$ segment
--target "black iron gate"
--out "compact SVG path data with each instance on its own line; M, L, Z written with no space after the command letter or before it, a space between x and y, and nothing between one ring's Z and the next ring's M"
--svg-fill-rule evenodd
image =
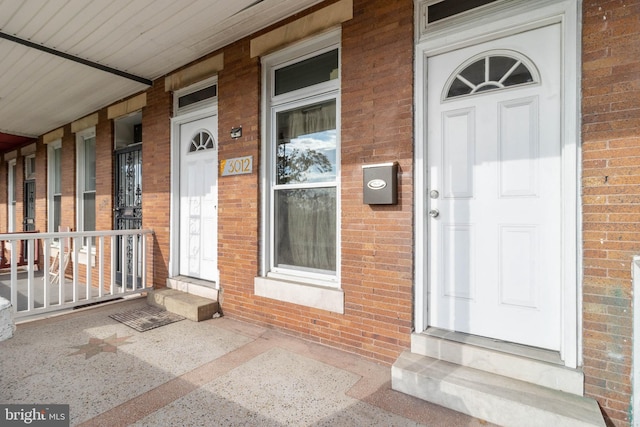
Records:
M35 231L35 180L25 180L24 183L24 200L23 231Z
M142 229L142 157L141 144L115 151L115 202L114 229L121 230ZM126 276L127 287L131 287L133 281L133 236L128 236L118 240L117 245L117 269L116 282L122 285L123 271ZM142 287L141 278L142 265L137 265L137 276L135 281L138 287ZM122 244L126 245L124 261L122 254ZM142 248L140 240L137 245L138 254Z

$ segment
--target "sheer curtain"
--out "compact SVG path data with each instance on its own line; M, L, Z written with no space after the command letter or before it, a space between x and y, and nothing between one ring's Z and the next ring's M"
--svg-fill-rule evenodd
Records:
M336 186L332 185L327 187L278 190L276 196L278 245L277 264L329 271L336 271ZM283 129L283 135L291 140L307 135L336 130L336 110L335 99L329 102L287 112L288 118L285 122L288 129ZM335 169L327 174L327 184L335 183ZM310 145L309 151L318 148Z

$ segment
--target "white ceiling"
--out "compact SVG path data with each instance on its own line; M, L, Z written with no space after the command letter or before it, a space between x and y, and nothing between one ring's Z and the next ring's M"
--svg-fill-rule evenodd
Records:
M321 1L316 0L32 0L0 0L0 32L27 41L137 76L153 80L211 52ZM141 83L84 65L0 37L0 132L17 135L39 136L148 87Z

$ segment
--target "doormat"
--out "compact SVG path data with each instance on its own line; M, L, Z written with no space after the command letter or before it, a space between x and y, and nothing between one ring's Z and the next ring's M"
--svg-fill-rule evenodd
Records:
M140 332L143 332L185 319L185 317L169 312L161 308L149 306L146 307L126 312L108 315L113 319L126 325Z

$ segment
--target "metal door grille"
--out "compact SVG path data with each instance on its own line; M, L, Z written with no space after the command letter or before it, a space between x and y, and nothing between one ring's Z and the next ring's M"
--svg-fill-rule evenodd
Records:
M115 151L115 202L114 229L119 230L142 229L142 153L140 144ZM126 255L123 266L122 249L123 241L119 239L117 246L117 283L122 284L123 272L128 276L126 282L129 287L134 282L132 277L133 267L133 236L128 236L124 242ZM135 281L138 287L142 285L138 276ZM141 273L142 267L138 266L137 271ZM140 241L137 250L141 250Z

